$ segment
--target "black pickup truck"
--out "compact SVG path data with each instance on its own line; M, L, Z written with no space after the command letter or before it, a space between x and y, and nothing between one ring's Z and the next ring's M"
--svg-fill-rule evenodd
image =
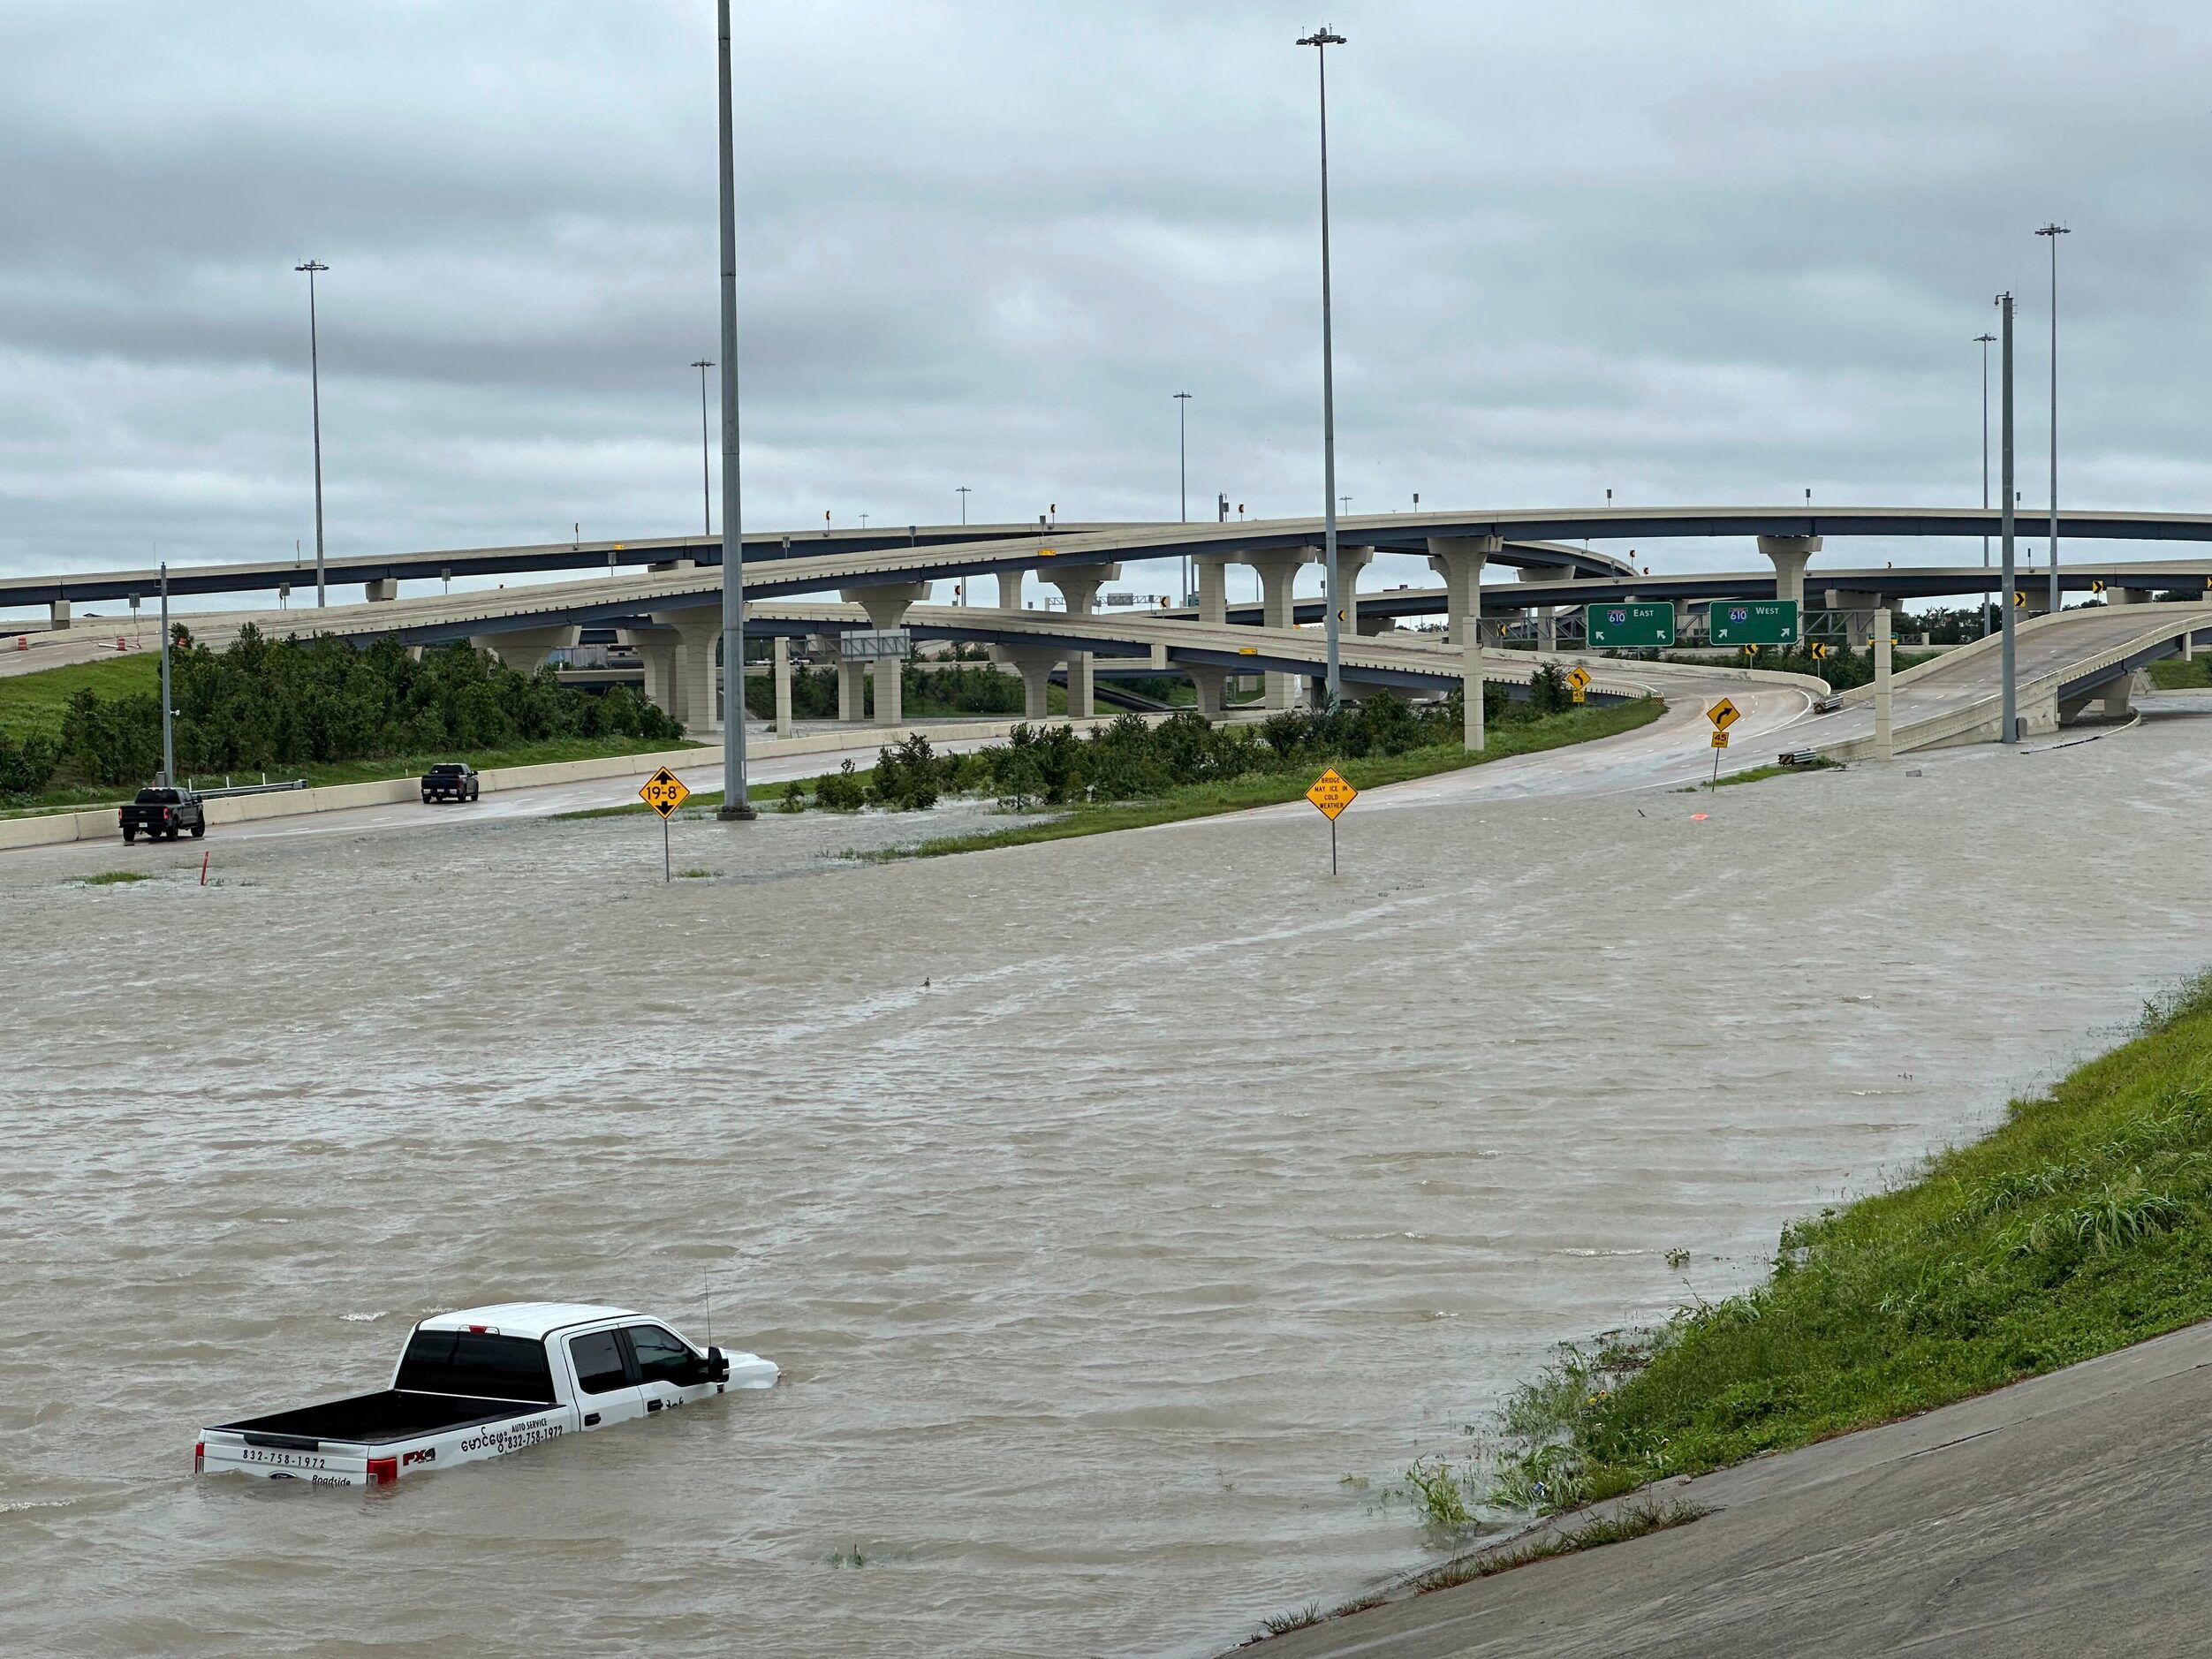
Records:
M133 801L119 807L118 819L123 841L132 844L141 832L153 839L174 839L185 830L196 838L205 836L207 826L204 806L200 795L189 790L173 787L151 787L140 790Z
M438 799L451 799L458 802L476 800L481 795L481 777L473 767L465 762L436 763L421 778L420 788L422 803L428 804Z

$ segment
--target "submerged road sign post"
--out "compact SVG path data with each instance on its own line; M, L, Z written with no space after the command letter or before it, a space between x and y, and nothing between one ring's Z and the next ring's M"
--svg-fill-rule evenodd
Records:
M1308 789L1305 797L1329 820L1330 827L1332 877L1337 873L1337 846L1336 822L1340 814L1356 799L1358 791L1331 767L1327 769Z
M671 881L668 821L691 793L681 779L663 766L658 769L638 792L640 795L662 820L663 827L664 884Z

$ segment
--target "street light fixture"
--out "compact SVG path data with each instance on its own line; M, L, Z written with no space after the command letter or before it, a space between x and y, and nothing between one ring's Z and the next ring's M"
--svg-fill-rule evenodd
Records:
M1332 709L1341 701L1338 615L1345 607L1339 580L1334 445L1333 388L1333 354L1327 154L1326 92L1326 49L1347 42L1324 26L1297 43L1316 49L1319 89L1324 417L1324 555L1327 601L1324 609L1326 650L1326 700Z
M711 487L707 394L707 370L716 366L712 360L696 360L690 365L700 371L701 431L703 535L711 539Z
M1193 396L1186 390L1172 395L1178 406L1178 522L1187 523L1187 468L1186 425L1187 404ZM1191 556L1186 553L1179 562L1181 584L1182 602L1186 602L1191 590Z
M320 446L319 383L319 345L316 305L315 276L330 269L328 266L313 259L295 265L295 271L308 274L310 292L311 383L313 418L315 529L317 546L316 566L317 604L320 609L327 604L325 571L322 475Z
M967 522L967 497L971 491L971 487L962 486L955 488L960 498L960 523L964 527Z
M1989 504L1989 346L1996 342L1997 337L1986 331L1974 340L1981 348L1981 506L1986 511ZM1986 572L1989 564L1989 539L1985 527L1982 542L1982 565ZM1990 607L1985 589L1984 617L1984 637L1989 630Z
M2000 337L2001 566L1999 598L2001 644L2001 744L2012 745L2019 741L2017 712L2015 588L2016 576L2015 523L2018 496L2015 485L2013 327L2017 307L2013 295L2009 292L1996 297L2001 317Z
M758 816L749 799L746 769L743 605L743 555L740 489L732 97L731 56L731 11L729 0L718 0L718 138L721 361L723 517L722 558L722 647L724 696L723 745L723 799L716 816L723 821L749 821Z
M2034 232L2049 240L2050 251L2050 302L2049 534L2049 610L2054 617L2061 611L2057 475L2057 255L2059 238L2071 232L2068 228L2052 221Z

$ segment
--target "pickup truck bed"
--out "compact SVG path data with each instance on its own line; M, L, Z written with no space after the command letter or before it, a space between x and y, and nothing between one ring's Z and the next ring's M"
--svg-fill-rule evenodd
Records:
M387 1390L213 1427L249 1437L259 1436L300 1440L328 1440L374 1444L543 1411L542 1403Z

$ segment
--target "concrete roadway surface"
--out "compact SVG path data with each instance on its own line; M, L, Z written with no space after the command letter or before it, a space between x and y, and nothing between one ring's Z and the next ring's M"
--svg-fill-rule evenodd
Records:
M1534 1565L1293 1632L1257 1649L1273 1659L1543 1659L1914 1655L2019 1659L2201 1655L2212 1650L2212 1507L2204 1498L2212 1471L2212 1323L2193 1328L1919 1417L1655 1489L1656 1498L1704 1505L1713 1512L1686 1526Z

